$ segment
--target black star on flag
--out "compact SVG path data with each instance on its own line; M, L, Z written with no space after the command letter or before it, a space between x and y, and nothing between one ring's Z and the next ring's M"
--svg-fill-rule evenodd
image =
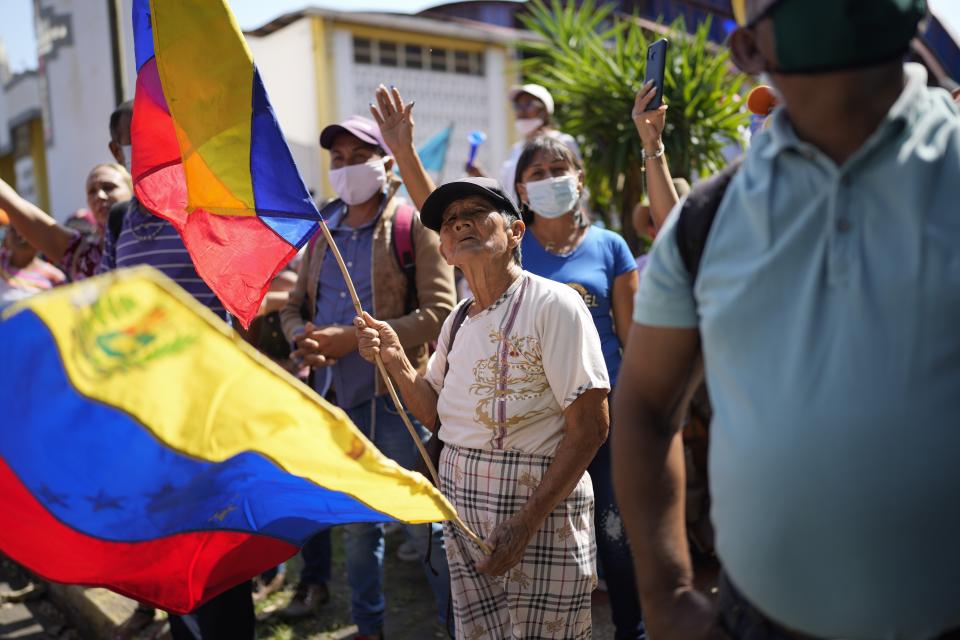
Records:
M107 494L101 489L96 496L86 498L91 504L94 512L98 512L107 509L111 509L120 510L122 507L119 497L112 497Z

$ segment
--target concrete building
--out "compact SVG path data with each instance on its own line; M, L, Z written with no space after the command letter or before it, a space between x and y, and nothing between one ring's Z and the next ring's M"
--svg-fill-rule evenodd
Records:
M49 189L49 211L59 219L63 219L75 210L85 205L84 183L92 165L113 160L107 148L109 115L119 101L115 86L113 33L107 2L84 2L77 0L34 0L34 16L38 47L38 74Z
M333 195L326 178L329 157L317 147L321 128L352 114L367 115L378 84L397 85L407 100L415 100L416 141L418 145L450 125L454 127L441 180L461 176L468 154L467 133L482 129L489 137L477 156L479 164L496 170L502 163L513 140L512 117L506 92L515 81L512 44L521 34L516 30L481 23L394 14L345 12L309 9L282 16L246 36L282 127L306 183L324 197Z
M49 208L50 198L41 98L40 75L35 71L28 71L11 76L4 61L0 59L0 113L3 117L0 123L0 178L11 184L27 199L45 209ZM82 195L83 187L82 183L78 190Z

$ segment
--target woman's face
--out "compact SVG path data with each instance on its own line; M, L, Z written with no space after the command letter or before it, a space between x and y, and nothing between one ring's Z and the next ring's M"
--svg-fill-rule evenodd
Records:
M461 268L477 260L488 261L500 256L511 256L522 235L522 221L508 226L503 215L488 201L481 196L471 196L450 204L443 215L440 230L440 251L448 263ZM520 224L519 236L512 228L515 224Z
M102 228L106 223L110 207L114 204L128 200L132 197L130 190L124 177L118 170L107 166L96 167L89 175L86 184L87 203L97 222Z
M566 158L560 157L542 151L535 154L530 164L524 169L516 186L518 194L523 202L530 205L525 183L534 182L567 175L577 175L581 189L583 185L583 172L569 162Z
M513 103L515 117L519 119L530 119L539 118L547 122L549 118L545 105L537 98L529 94L520 92Z

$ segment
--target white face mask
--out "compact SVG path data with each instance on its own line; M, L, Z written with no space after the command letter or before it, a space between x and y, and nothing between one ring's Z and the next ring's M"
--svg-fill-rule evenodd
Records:
M537 130L544 125L544 121L539 118L524 118L515 120L515 128L518 135L525 138Z
M329 172L329 179L338 196L348 205L360 204L371 199L378 191L382 191L387 182L384 159L372 159L364 164L347 166L339 169L334 169Z
M121 149L124 159L124 165L128 172L132 174L132 145L122 145Z
M524 183L527 194L529 208L535 213L547 218L556 218L562 216L575 208L580 198L578 176L568 174L563 176L537 181Z

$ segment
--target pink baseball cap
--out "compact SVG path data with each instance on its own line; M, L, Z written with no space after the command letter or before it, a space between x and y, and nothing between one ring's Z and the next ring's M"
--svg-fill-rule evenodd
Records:
M337 124L331 124L324 128L320 135L319 141L322 148L329 150L332 146L337 136L343 133L349 133L366 143L378 146L389 153L389 149L383 140L379 127L376 122L368 118L354 115Z

